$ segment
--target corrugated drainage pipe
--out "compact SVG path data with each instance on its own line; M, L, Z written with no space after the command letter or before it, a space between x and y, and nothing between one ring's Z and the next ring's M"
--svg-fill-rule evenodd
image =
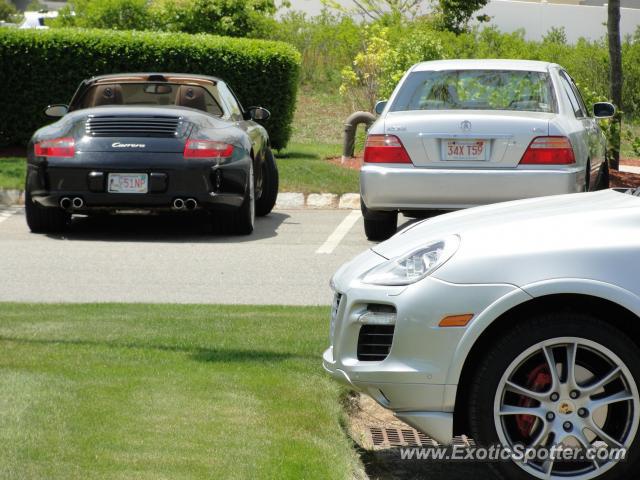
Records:
M358 125L363 123L366 124L366 128L370 127L377 118L371 112L359 111L350 115L344 123L344 134L342 158L342 162L354 156L355 142L355 136Z

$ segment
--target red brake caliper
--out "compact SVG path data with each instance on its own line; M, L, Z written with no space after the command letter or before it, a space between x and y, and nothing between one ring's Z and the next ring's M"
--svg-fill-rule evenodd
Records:
M548 366L545 362L533 369L527 378L527 388L534 391L539 392L547 390L551 384L551 377ZM532 430L537 419L537 417L530 415L516 415L516 421L517 427L520 433L524 438L528 438L531 436ZM521 396L518 405L522 407L532 407L536 401L526 396Z

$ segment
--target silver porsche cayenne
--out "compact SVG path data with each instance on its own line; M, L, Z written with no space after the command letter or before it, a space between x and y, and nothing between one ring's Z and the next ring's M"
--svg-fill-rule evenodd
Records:
M587 106L573 80L561 66L545 62L513 60L445 60L420 63L412 67L399 83L388 102L381 102L375 107L380 116L369 130L360 177L361 200L366 236L372 240L384 240L396 232L398 211L410 216L422 216L431 211L453 210L503 201L557 194L580 192L608 187L608 172L605 160L606 141L596 119L612 117L615 110L612 104L603 103Z
M376 245L339 269L331 281L335 294L330 331L330 346L324 353L323 366L334 378L371 397L409 424L447 445L456 434L470 434L479 446L533 452L524 458L509 456L494 464L504 479L623 480L640 478L640 191L607 190L520 200L466 209L413 223L387 241Z

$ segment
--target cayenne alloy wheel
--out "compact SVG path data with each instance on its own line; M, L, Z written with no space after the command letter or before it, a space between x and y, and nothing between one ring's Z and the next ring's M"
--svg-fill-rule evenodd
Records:
M517 446L549 451L560 446L580 451L630 448L638 430L640 406L638 399L638 387L628 367L612 350L593 340L577 337L558 337L539 342L524 351L509 364L498 384L493 407L495 429L501 444L513 448ZM538 458L515 463L534 478L587 480L600 477L617 464L615 459L598 456L591 460L560 461Z

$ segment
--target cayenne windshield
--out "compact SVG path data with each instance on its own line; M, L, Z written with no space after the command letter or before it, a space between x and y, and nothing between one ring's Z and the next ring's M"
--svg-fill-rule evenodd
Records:
M453 70L451 71L423 71L411 73L403 84L389 111L432 110L500 110L550 112L555 112L555 103L549 74L543 72L492 70Z

